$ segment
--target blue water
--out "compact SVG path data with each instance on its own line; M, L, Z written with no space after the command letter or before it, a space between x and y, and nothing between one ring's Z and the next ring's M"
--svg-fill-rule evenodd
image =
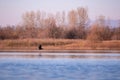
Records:
M61 58L26 58L0 58L0 80L120 80L120 59L102 59L98 59L92 58L94 59L87 58L83 59Z

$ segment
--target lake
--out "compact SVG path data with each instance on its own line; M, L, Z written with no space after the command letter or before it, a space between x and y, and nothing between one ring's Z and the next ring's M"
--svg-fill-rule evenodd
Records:
M117 52L116 54L115 52L109 53L110 52L106 53L70 53L51 53L27 52L0 52L0 80L120 80L120 54Z

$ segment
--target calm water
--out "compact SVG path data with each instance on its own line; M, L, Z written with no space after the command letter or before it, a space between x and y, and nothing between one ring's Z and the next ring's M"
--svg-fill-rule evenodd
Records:
M66 53L67 54L50 54L50 55L47 53L41 56L41 55L36 54L28 57L28 55L26 54L21 56L16 55L10 56L12 55L7 56L3 55L4 53L0 53L1 54L2 54L2 57L0 57L0 80L120 80L120 54L82 54L70 54L70 55ZM16 52L15 54L17 54Z

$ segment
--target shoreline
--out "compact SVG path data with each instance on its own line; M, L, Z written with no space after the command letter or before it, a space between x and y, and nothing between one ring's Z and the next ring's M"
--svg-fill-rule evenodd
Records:
M0 54L2 52L12 52L10 53L14 52L12 53L16 52L29 53L97 53L95 54L100 53L120 53L120 50L0 50Z

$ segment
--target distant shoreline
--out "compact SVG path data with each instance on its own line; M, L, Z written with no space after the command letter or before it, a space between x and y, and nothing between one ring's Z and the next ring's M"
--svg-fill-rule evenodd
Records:
M29 53L120 53L120 50L0 50L0 54L2 52L16 52Z

